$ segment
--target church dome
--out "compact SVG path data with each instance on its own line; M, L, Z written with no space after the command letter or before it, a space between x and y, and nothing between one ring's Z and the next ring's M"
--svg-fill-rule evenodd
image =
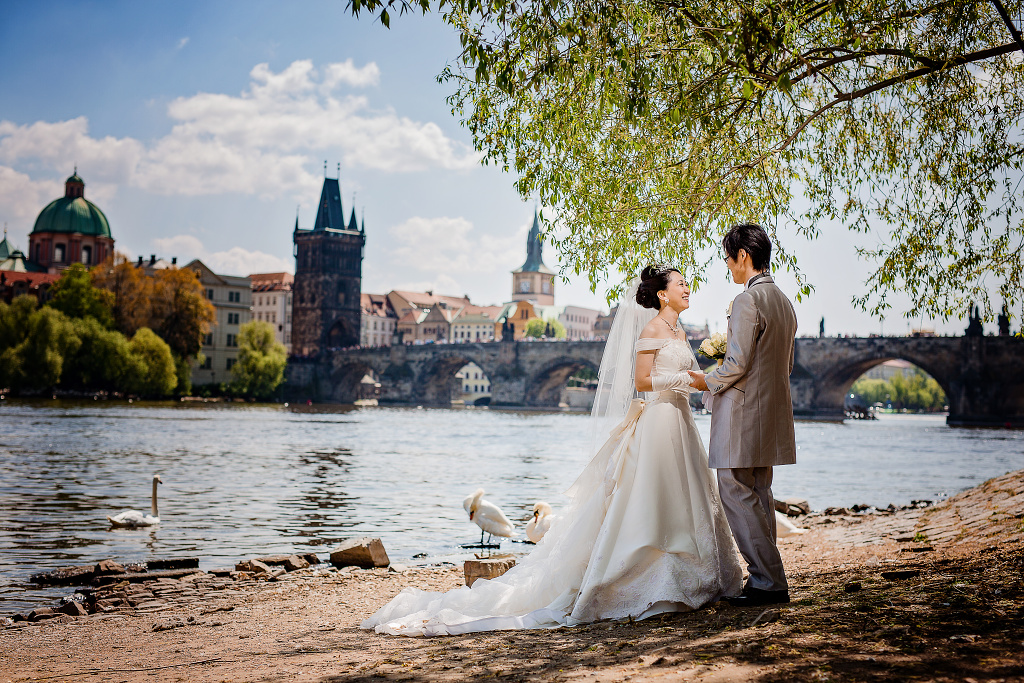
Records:
M103 212L94 204L84 198L84 182L76 172L65 182L65 196L55 200L45 207L39 215L30 234L45 233L73 233L101 237L111 237L109 223Z

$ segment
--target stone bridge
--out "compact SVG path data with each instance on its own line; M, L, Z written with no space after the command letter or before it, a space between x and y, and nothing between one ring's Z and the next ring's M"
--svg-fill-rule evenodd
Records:
M599 369L604 342L519 342L407 345L370 349L352 349L333 352L316 359L290 359L285 392L288 399L349 403L357 399L361 377L372 371L382 384L381 403L432 405L447 405L461 393L455 374L470 361L480 367L491 382L491 406L557 408L561 391L570 376L582 368ZM870 368L890 359L904 359L923 369L942 386L950 402L949 425L1024 426L1024 339L1009 337L905 337L827 338L798 338L796 346L796 363L791 379L795 416L805 419L843 420L843 399L853 381ZM712 362L701 358L703 366Z

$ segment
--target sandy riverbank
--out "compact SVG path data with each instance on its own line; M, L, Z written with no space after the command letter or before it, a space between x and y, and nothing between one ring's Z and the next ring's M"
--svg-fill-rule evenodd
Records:
M1023 470L997 478L934 507L880 515L809 519L811 532L780 541L792 587L793 603L780 609L738 609L722 605L683 615L664 616L637 623L602 623L580 628L537 632L506 632L424 640L385 637L359 630L356 624L405 586L444 590L462 584L462 568L446 567L325 573L312 569L293 572L276 582L218 581L207 575L163 580L149 591L161 600L87 617L67 617L0 630L0 682L43 680L133 681L395 681L491 679L514 681L628 681L649 680L867 681L872 680L1024 681L1024 474Z

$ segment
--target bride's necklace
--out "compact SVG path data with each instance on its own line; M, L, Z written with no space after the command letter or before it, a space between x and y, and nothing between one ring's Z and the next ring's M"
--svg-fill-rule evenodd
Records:
M678 325L674 326L670 323L665 318L658 316L666 325L673 334L674 336L678 336Z

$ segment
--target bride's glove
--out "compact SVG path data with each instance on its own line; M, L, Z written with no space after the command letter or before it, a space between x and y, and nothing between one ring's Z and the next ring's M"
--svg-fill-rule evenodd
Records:
M653 390L659 392L667 390L674 390L683 393L689 393L696 390L690 385L691 377L687 372L656 375L652 375L651 380Z

